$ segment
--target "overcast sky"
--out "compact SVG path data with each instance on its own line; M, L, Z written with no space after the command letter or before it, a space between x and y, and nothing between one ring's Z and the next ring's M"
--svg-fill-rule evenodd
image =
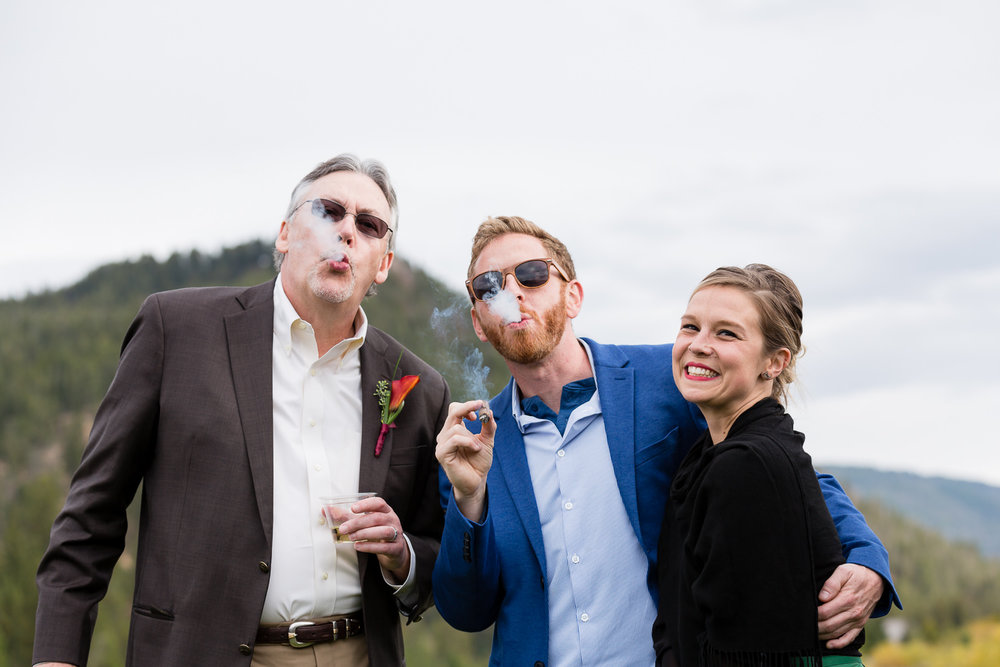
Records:
M472 233L486 215L519 214L547 227L571 247L585 291L584 313L575 321L576 333L606 342L671 342L691 288L717 265L766 262L788 273L804 291L807 353L800 364L801 393L790 409L817 463L854 464L1000 483L1000 439L992 417L1000 408L1000 313L1000 83L1000 4L992 0L693 0L682 2L342 2L191 2L5 0L0 6L0 220L0 298L67 285L103 263L197 249L206 252L276 234L292 187L315 164L342 151L381 159L390 169L401 201L398 253L457 290L462 287Z

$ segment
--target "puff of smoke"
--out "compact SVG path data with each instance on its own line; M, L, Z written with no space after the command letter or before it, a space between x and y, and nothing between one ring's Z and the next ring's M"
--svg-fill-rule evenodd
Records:
M485 365L482 351L470 344L461 342L454 334L457 329L457 319L468 315L468 302L461 298L445 309L434 308L430 321L431 327L438 339L446 344L449 352L447 359L448 367L463 380L465 396L488 401L489 396L486 384L490 368Z
M497 315L503 319L505 324L517 322L521 320L520 306L515 296L510 292L506 290L494 288L488 292L483 300L493 313Z

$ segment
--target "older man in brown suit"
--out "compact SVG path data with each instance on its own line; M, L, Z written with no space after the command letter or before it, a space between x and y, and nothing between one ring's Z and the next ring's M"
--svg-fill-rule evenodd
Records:
M98 412L88 445L39 568L34 663L86 665L96 612L124 543L127 507L143 482L136 581L126 662L131 665L226 665L403 664L400 613L415 621L430 602L430 580L442 528L433 445L447 413L449 390L440 375L386 334L369 325L360 303L369 290L386 280L391 265L397 216L395 193L381 164L344 154L320 165L297 185L276 242L278 279L256 287L187 289L152 295L146 300L125 337L118 371ZM360 491L379 494L355 505L366 514L340 527L357 542L335 546L318 497ZM384 426L376 388L408 374L421 377L391 429Z

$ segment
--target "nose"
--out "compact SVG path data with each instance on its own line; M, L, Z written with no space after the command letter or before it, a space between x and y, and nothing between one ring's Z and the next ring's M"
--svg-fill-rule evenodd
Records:
M354 213L347 213L339 223L338 240L349 247L353 246L355 240L356 230Z
M512 269L502 274L502 279L501 290L507 290L517 299L523 299L523 294L520 283L517 280L514 274L514 269ZM510 280L507 279L509 275Z
M700 356L710 355L711 349L707 339L707 335L705 331L701 331L691 339L688 346L688 350L693 354Z

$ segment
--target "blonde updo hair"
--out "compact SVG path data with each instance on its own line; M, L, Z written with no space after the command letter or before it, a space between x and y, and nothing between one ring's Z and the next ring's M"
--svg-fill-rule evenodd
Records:
M764 338L765 352L770 354L786 347L791 353L790 360L782 372L774 379L771 397L785 404L788 385L795 380L795 366L797 358L804 352L801 341L803 315L801 294L794 282L786 275L764 264L750 264L742 268L732 266L718 268L703 279L692 294L711 286L724 286L737 288L748 294L756 306L761 330Z

